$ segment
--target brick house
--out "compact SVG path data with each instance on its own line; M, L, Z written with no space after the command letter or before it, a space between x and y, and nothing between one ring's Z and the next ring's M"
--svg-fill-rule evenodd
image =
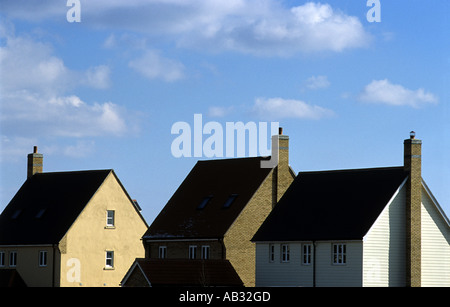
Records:
M256 286L442 286L450 286L450 222L422 178L421 173L421 143L412 132L410 139L404 140L404 165L399 167L309 172L300 172L282 198L252 239L256 246Z
M150 226L142 238L145 246L147 261L158 259L165 260L183 259L185 268L193 265L197 260L222 260L223 265L231 264L245 286L255 286L255 247L250 240L295 177L294 173L289 166L289 137L279 132L279 158L277 166L270 168L261 168L261 162L270 158L255 157L198 161L191 171ZM133 280L137 275L145 275L150 279L155 272L143 270L144 262L140 260L129 270L121 285L136 284ZM138 273L132 271L141 268ZM147 287L151 282L146 282Z
M87 286L94 287L117 286L136 257L144 257L144 250L140 238L148 227L137 205L130 197L112 169L65 172L43 172L43 155L38 153L36 146L34 152L28 155L28 178L0 215L0 275L7 285L22 284L41 287Z

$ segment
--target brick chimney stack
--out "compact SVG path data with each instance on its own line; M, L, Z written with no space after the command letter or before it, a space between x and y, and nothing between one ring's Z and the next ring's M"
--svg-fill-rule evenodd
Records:
M36 173L42 173L43 171L43 155L38 153L38 151L37 146L34 146L33 151L33 153L28 154L27 174L27 178L29 178L35 174Z
M409 139L404 140L404 168L409 174L406 186L407 190L406 201L406 265L406 285L410 287L421 287L421 197L422 186L421 182L422 178L421 173L421 151L422 141L415 138L415 132L411 131Z
M278 141L279 139L279 157L278 164L276 172L277 176L277 202L278 202L289 186L292 181L292 177L290 176L289 161L289 135L283 135L283 128L280 127L279 130Z

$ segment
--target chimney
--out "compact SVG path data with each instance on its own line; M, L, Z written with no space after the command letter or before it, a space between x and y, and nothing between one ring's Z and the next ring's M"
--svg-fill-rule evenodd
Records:
M36 173L42 173L43 171L43 155L38 153L38 151L37 146L34 146L33 151L33 153L28 154L27 174L27 178L29 178L35 174Z
M289 186L293 181L291 173L290 175L289 158L289 136L283 134L283 129L281 126L279 129L278 141L279 139L279 157L277 169L276 168L277 184L276 188L277 190L277 202L278 202Z
M421 173L421 149L422 141L415 138L415 132L411 131L409 139L404 140L404 168L408 173L408 179L406 185L407 192L406 199L406 266L406 285L410 287L421 287L421 196L422 186L421 182L422 178Z

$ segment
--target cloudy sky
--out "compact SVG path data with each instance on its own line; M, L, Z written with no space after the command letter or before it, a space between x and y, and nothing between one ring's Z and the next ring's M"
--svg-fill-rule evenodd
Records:
M203 123L214 122L225 130L226 122L278 123L290 137L290 163L295 172L317 170L397 166L403 164L403 141L412 129L423 142L423 177L446 213L450 216L450 144L449 80L450 76L449 2L444 0L413 1L399 0L394 1L380 0L379 22L369 22L367 0L334 0L315 2L288 0L79 0L3 0L0 4L0 129L0 211L4 208L26 179L26 156L36 144L44 157L44 172L93 169L114 169L130 195L139 201L148 224L152 221L197 161L206 157L175 157L170 148L178 135L171 132L176 122L186 122L194 129L194 114L201 114Z

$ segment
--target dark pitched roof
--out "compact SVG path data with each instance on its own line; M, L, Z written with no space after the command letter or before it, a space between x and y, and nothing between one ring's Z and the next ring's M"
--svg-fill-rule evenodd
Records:
M38 173L27 179L0 216L0 245L41 244L55 244L59 242L106 178L112 170L93 170L87 171L44 173Z
M177 259L149 259L137 258L122 282L122 286L127 286L128 277L131 276L132 270L139 270L150 284L144 284L140 286L232 286L244 286L242 281L231 264L228 260L199 260Z
M252 239L253 242L264 241L343 240L362 239L370 228L396 191L407 177L407 173L400 166L390 168L381 168L315 172L305 172L299 174Z
M261 157L245 158L198 161L194 167L150 226L143 238L149 239L202 238L222 238L226 232L267 176L272 169L260 167ZM231 197L235 198L227 208L223 206ZM208 200L203 209L200 204L204 201Z
M26 284L16 269L0 269L0 287L24 287L28 286Z

